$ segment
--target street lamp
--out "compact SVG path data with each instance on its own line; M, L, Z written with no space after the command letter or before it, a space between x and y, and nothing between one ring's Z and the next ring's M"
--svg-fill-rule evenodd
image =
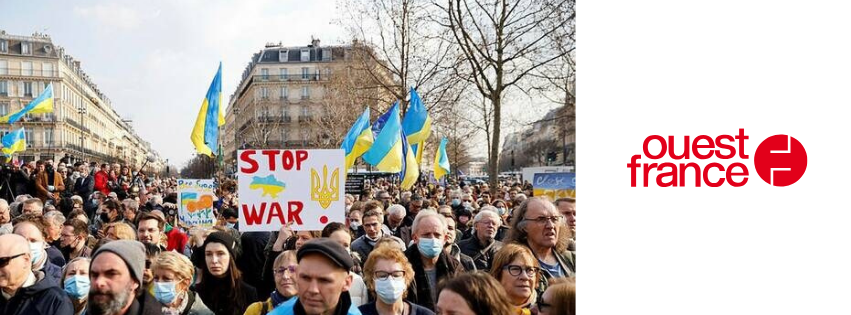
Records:
M82 105L77 108L77 110L80 115L80 127L79 125L80 132L80 144L79 149L82 154L83 159L85 159L84 144L84 132L83 128L84 124L84 118L87 113L87 108L83 105Z

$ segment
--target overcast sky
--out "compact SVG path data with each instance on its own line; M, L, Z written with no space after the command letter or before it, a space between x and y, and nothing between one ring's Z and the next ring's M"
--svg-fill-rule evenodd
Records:
M338 17L335 0L307 0L213 1L208 0L84 1L0 0L0 29L15 35L30 35L37 31L50 35L55 45L64 47L66 52L82 62L82 68L111 100L119 114L132 120L137 133L174 165L180 166L195 154L189 136L196 116L219 62L223 63L223 100L227 103L252 55L262 49L267 42L280 42L288 46L307 45L313 35L327 44L347 41L344 29L331 22ZM543 108L535 116L543 115Z

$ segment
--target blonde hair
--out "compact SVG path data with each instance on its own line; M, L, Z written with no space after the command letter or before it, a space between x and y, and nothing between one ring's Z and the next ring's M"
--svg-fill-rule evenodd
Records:
M107 224L103 231L106 232L111 228L113 228L115 232L115 236L116 236L118 240L137 240L136 235L136 231L129 225L123 222L116 222Z
M151 270L162 269L172 271L183 280L192 279L194 268L192 262L185 256L172 251L167 251L159 254L152 263Z
M273 268L277 268L279 266L286 260L288 260L293 262L297 262L296 250L288 250L282 252L277 256L273 262Z

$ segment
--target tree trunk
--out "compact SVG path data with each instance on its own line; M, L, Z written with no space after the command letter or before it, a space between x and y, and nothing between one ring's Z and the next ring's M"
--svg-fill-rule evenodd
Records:
M492 95L491 99L493 107L493 131L489 155L489 165L488 169L489 177L489 185L491 189L491 196L497 196L499 191L498 184L498 175L499 145L501 122L501 91L497 90Z

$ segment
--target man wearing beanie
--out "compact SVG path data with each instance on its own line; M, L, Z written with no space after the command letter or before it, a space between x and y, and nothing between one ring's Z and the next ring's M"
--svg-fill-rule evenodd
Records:
M117 240L104 244L93 254L89 274L91 285L88 298L87 314L113 315L161 314L163 305L147 293L142 286L142 281L146 256L144 247L141 242L130 240Z
M351 257L339 242L327 238L307 240L297 252L298 268L296 280L298 292L297 297L293 298L279 306L268 314L273 315L361 315L356 305L352 304L348 291L352 284L352 277L348 271L352 268L353 264Z

